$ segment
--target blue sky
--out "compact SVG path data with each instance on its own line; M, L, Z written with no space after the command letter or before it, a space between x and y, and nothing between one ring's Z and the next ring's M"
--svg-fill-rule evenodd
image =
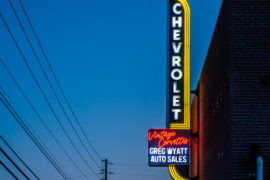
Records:
M107 158L114 163L110 168L115 174L110 176L110 180L132 180L145 179L149 180L164 179L169 179L167 168L147 168L147 131L151 128L165 128L165 113L166 55L166 0L113 1L109 0L72 0L22 0L55 71L77 115L87 134L103 158ZM68 151L80 166L91 175L83 163L70 145L43 99L6 30L1 20L0 25L0 56L6 63L35 106ZM201 1L189 0L191 11L191 88L195 89L214 29L221 3L221 0L209 0ZM38 150L6 110L1 103L0 108L0 133L14 148L42 179L50 180L59 179L60 177ZM14 85L1 65L0 67L0 84L7 93L19 113L29 123L51 151L64 169L75 179L82 179L77 171L67 159L49 135ZM57 112L69 131L72 132L44 77L41 72L12 12L7 0L0 0L0 10L10 26L33 70ZM36 43L17 0L11 0L23 21L33 43L37 47ZM4 169L0 167L0 176L6 180L11 179ZM74 139L95 170L98 170L86 155L78 140ZM0 146L8 151L1 142ZM41 57L41 52L37 49L38 53ZM45 64L44 58L40 60ZM131 164L124 167L123 164ZM91 176L93 180L98 178ZM4 159L1 154L0 159Z

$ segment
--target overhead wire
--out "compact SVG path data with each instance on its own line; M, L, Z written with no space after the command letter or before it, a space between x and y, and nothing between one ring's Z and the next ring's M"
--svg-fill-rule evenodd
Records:
M115 173L115 175L131 176L138 176L153 177L157 177L155 178L160 177L160 178L169 177L167 176L160 175L150 174L146 174L132 173Z
M100 178L90 165L88 163L83 156L79 150L74 143L67 131L64 127L57 114L51 104L41 87L36 77L31 69L31 68L27 61L18 44L6 21L2 14L0 12L0 16L13 41L23 60L34 81L37 86L43 97L50 109L60 126L64 133L75 150L80 157L89 169L99 178Z
M138 167L147 167L147 165L139 164L135 164L121 163L113 163L113 165L120 166L125 166Z
M28 126L28 130L29 128L31 132L36 138L48 153L56 163L56 164L60 164L57 160L56 158L45 145L45 144L39 136L32 130L30 129L34 129L25 121L25 123L23 120L23 122L26 126L27 128ZM13 109L17 109L16 108L9 97L5 90L0 86L0 93L2 93L2 95ZM63 170L64 173L68 175L68 173ZM2 60L1 57L0 60Z
M17 80L16 80L14 76L11 72L10 70L5 63L2 58L0 58L0 62L4 68L7 72L10 77L20 92L29 105L43 125L50 135L61 149L64 153L66 156L76 168L82 175L88 179L81 169L72 158L65 149L64 147L59 141L49 127L45 121L38 112L38 111L32 103L22 88L19 84ZM3 89L0 85L0 90L1 88L3 92Z
M65 180L67 180L69 179L65 172L61 169L57 163L49 153L44 147L44 145L42 145L29 128L17 113L2 93L0 90L0 100L2 103L13 117L20 126L28 136L31 140L42 153L45 157L57 171Z
M4 168L4 170L5 168L8 172L14 179L19 180L18 177L6 166L0 159L0 163Z
M80 179L84 176L71 176L71 179L73 180ZM93 174L88 174L85 176L89 177L96 176ZM62 180L58 178L54 178L56 179L52 179L55 180Z
M167 177L167 176L152 174L148 174L132 173L113 173L116 175L131 176L143 176L147 177L145 176L154 177L158 177L162 178ZM114 166L118 166L131 167L138 167L145 168L149 166L142 164L123 163L113 163Z
M40 180L40 179L36 173L25 163L22 159L15 151L4 138L0 135L0 139L5 143L3 144L7 144L6 145L17 158L17 160L18 158L20 162L27 168L30 173L31 171L31 173L36 179Z
M91 142L81 124L70 103L64 91L62 86L55 73L53 69L46 53L41 43L35 30L27 12L21 0L19 0L20 5L31 29L38 44L45 59L52 74L55 80L58 87L59 87L60 91L64 98L67 104L81 131L86 139L88 143L95 153L100 160L102 160L101 156L100 155L97 151L94 146Z
M0 146L0 151L13 165L27 180L31 180L30 179L26 174L26 173L22 171L22 170L12 159Z
M100 170L101 168L101 167L96 161L91 154L81 138L74 125L68 115L67 112L64 107L53 86L38 56L28 36L16 11L11 1L12 0L8 0L12 10L21 28L32 51L42 71L56 99L62 110L70 125L75 133L76 136L79 140L81 144L84 148L90 158L95 164Z

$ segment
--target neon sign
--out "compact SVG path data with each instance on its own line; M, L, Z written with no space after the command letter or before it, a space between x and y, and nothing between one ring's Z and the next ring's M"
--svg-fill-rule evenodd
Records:
M167 81L167 103L168 101L167 110L167 126L168 128L182 131L186 131L190 130L190 8L187 0L167 0L168 4L168 44L167 42L168 49L167 64L168 68ZM169 166L169 171L171 175L174 180L188 180L189 174L189 164L182 166L177 166L174 164Z
M188 130L190 127L190 12L189 7L186 0L168 0L168 37L167 47L168 45L167 54L167 128Z
M167 106L166 108L167 112L166 117L168 129L161 129L149 130L148 135L148 162L150 166L167 166L171 175L174 180L188 180L189 174L189 167L190 151L189 147L190 143L189 137L190 125L190 8L187 0L167 0L168 14L167 12L168 17L167 58Z
M189 137L189 131L181 131L169 129L150 129L148 132L148 164L151 166L165 166L173 164L176 165L185 165L189 164L189 146L190 142Z
M161 131L160 133L156 130L152 132L149 132L148 137L148 141L152 141L154 139L160 140L158 142L158 147L161 148L165 147L166 146L174 146L187 145L189 141L189 139L185 137L181 136L182 137L177 137L175 131L171 132L169 132L166 130Z
M169 123L183 123L184 117L184 90L183 92L184 84L184 65L183 61L184 57L184 45L183 47L184 34L183 27L184 29L183 18L183 8L180 2L176 2L172 3L170 11L171 16L169 30L169 47L168 56L169 54L168 61L168 89L169 87L168 96L168 106L169 110L168 113Z

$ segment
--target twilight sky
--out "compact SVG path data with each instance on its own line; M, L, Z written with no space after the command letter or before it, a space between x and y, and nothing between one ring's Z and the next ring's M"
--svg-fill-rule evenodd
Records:
M151 128L165 128L165 113L166 55L166 0L140 0L132 1L120 0L116 1L108 0L22 0L52 65L84 129L102 158L107 158L115 164L109 166L110 171L116 174L108 176L110 180L150 180L169 179L168 168L153 168L147 167L147 131ZM90 179L97 180L76 153L60 128L29 73L2 21L0 21L0 55L41 115L69 153L79 166L88 174ZM191 89L195 89L214 29L221 3L221 0L189 0L191 11ZM55 180L62 179L27 136L0 102L0 133L36 173L44 180ZM49 135L20 93L0 63L0 85L9 97L16 110L38 135L50 150L64 170L75 180L83 179L76 169ZM73 137L75 136L46 81L38 65L9 5L8 0L0 0L0 11L4 16L29 63L63 123ZM48 69L23 14L18 0L11 0L19 14L47 72ZM75 143L79 148L91 166L98 173L98 169L88 156L76 138L73 139ZM13 178L0 166L0 179L8 180ZM18 173L1 153L0 159L5 163L20 177ZM0 140L0 147L6 150L17 163L21 165ZM27 170L22 169L29 174Z

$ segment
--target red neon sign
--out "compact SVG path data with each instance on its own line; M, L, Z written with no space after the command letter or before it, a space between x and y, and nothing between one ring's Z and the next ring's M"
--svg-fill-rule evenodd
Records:
M161 148L165 147L166 146L173 146L188 145L189 141L189 138L182 136L175 136L178 134L174 131L169 130L171 131L164 130L160 132L159 133L156 129L155 131L151 132L148 133L148 140L149 142L153 140L154 139L158 140L158 147Z

